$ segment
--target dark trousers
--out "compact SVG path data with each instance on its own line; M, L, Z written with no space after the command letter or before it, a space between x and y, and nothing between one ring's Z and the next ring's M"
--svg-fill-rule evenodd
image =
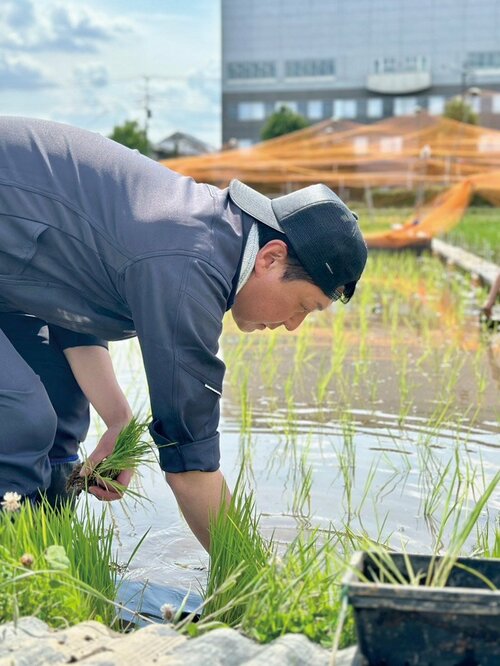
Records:
M79 443L85 439L89 426L89 404L77 383L61 348L55 339L51 339L49 325L40 319L22 314L0 313L0 498L6 491L15 491L23 495L33 495L39 490L46 490L49 500L64 494L65 481L78 457Z

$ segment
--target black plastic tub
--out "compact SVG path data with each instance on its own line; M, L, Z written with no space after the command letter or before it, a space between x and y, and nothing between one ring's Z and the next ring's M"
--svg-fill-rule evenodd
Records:
M345 577L343 582L350 602L354 610L360 652L371 666L410 666L414 665L441 666L500 666L500 563L499 559L481 559L459 558L448 579L445 587L440 588L425 586L425 575L419 585L405 585L378 583L380 570L368 553L357 553L353 556L352 569ZM407 555L415 572L427 572L431 563L431 556ZM407 569L403 555L393 553L392 558L398 570L404 575ZM360 570L368 582L360 581L354 569ZM487 579L498 590L493 590L480 577Z

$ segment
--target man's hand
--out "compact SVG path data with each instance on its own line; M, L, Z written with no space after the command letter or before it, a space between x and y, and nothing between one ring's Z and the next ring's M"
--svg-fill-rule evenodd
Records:
M132 419L132 412L125 396L121 390L117 382L108 350L99 346L78 347L68 348L64 352L77 382L89 401L94 407L108 428L82 469L81 476L87 476L99 462L111 454L114 448L119 433ZM123 494L107 487L92 486L87 490L99 499L108 501L120 499ZM121 472L116 481L127 488L133 475L131 470Z
M88 476L93 470L99 462L110 455L114 449L117 438L120 432L126 424L122 424L109 427L100 440L94 451L90 454L80 472L80 476ZM123 498L123 492L119 492L103 483L103 487L99 486L88 486L88 492L100 500L111 501ZM125 470L119 474L116 481L124 487L128 487L133 475L133 470Z
M486 302L481 309L481 312L485 315L488 320L491 319L493 305Z

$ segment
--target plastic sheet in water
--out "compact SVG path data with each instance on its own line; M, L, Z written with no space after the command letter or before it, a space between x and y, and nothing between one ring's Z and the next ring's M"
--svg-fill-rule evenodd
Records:
M124 623L132 623L138 626L146 626L152 622L159 623L164 622L160 608L165 604L170 604L175 611L183 605L183 616L199 609L202 603L201 595L189 590L175 588L145 581L123 580L119 583L116 597L116 601L121 607L118 613L118 619Z

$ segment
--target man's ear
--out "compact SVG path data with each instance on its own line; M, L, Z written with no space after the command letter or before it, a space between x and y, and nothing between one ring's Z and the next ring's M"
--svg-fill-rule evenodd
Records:
M260 249L257 254L254 269L257 276L262 275L270 270L278 268L284 267L288 253L288 249L286 243L278 239L270 241Z

